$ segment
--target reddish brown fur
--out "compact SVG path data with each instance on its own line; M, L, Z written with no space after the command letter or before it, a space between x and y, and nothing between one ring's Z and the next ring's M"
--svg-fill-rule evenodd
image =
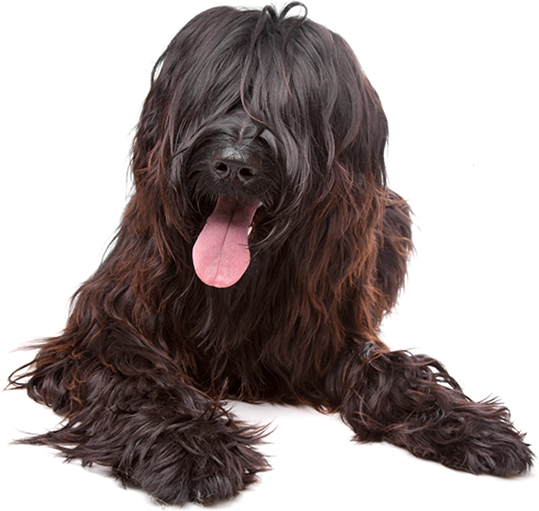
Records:
M124 214L114 245L96 273L76 292L65 332L42 343L34 361L10 379L13 386L26 389L32 398L51 407L66 419L61 429L22 441L55 446L68 458L107 466L127 484L141 487L161 501L180 504L192 500L206 503L236 495L268 464L255 448L265 431L241 423L223 407L223 398L302 404L341 414L361 441L389 441L421 456L460 470L506 476L522 473L531 465L532 453L509 421L508 411L495 402L472 403L438 361L404 352L391 352L378 338L382 317L391 310L404 283L408 258L412 249L410 211L405 201L386 187L384 156L388 125L378 97L346 43L339 36L304 18L286 16L292 4L280 14L271 9L245 12L223 7L206 11L190 22L173 40L155 68L134 143L132 167L136 189ZM264 204L250 240L251 265L239 282L228 289L209 288L195 276L191 254L193 245L217 199L223 193L240 199L257 197ZM229 145L261 160L256 177L241 186L218 179L208 163L215 151Z

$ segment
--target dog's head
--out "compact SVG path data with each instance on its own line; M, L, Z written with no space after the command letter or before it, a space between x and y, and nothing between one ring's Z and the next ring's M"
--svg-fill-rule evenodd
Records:
M320 261L318 268L308 267L310 272L326 272L329 260L322 264L322 254L349 273L357 270L358 260L368 258L381 208L385 180L384 153L388 126L377 95L364 75L351 49L341 37L302 16L288 16L290 9L303 6L294 2L278 14L272 6L260 10L241 10L225 7L213 8L197 16L178 33L154 67L151 89L144 105L133 149L133 168L136 192L130 208L142 231L167 230L168 235L156 238L169 239L172 231L193 248L193 265L201 280L214 287L231 287L246 271L252 255L294 244L297 257L307 268L315 253ZM162 253L173 248L162 246Z

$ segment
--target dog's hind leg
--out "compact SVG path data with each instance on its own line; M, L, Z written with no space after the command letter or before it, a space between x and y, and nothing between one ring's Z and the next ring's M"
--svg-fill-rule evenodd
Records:
M375 349L373 343L368 343L343 360L328 379L328 390L335 400L335 406L353 430L358 441L385 441L405 448L418 457L440 462L448 467L477 474L489 474L499 476L513 476L525 472L532 464L533 455L527 444L523 442L523 435L516 430L510 421L508 410L495 401L474 402L467 397L456 382L439 362L422 355L416 356L404 351L386 352Z
M405 200L392 190L388 190L386 200L380 238L381 243L378 251L376 279L379 290L376 312L380 319L395 306L399 293L404 286L409 258L413 251L411 209Z

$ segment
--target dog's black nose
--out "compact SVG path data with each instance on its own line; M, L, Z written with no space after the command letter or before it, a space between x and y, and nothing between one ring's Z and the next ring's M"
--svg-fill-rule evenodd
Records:
M212 170L217 177L238 184L245 184L252 180L260 171L260 161L250 154L243 150L230 147L223 149L217 150L212 157Z

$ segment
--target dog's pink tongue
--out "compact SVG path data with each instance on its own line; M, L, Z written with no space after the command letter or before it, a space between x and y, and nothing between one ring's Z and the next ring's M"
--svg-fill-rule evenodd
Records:
M248 231L260 201L251 201L241 202L228 197L220 197L214 211L208 219L193 248L193 259L195 271L200 279L207 285L219 288L229 287L236 283L243 275L250 263L250 254L248 246Z

